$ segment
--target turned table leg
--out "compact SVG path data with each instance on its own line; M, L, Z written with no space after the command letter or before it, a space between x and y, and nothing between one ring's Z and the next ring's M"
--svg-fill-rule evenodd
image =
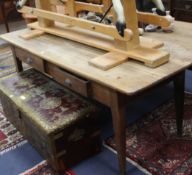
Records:
M111 95L111 108L113 124L113 127L115 135L115 140L117 149L118 157L120 172L121 175L125 175L126 171L126 148L125 141L126 143L125 122L124 109L124 105L123 101L118 93L119 92L112 92Z
M175 77L174 82L174 92L175 102L176 116L177 132L178 136L182 136L183 117L184 105L184 93L185 77L185 71L182 72L178 75Z
M16 68L17 73L18 72L22 72L23 70L22 60L21 62L18 57L17 57L15 53L15 49L12 45L11 47L13 55Z

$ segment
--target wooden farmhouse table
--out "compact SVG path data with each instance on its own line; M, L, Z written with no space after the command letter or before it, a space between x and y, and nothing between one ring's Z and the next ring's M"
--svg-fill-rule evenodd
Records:
M22 62L25 62L38 70L45 73L53 78L60 83L78 93L88 98L93 99L111 108L113 125L117 147L120 174L125 174L126 172L125 160L126 156L125 151L125 121L124 112L125 106L151 89L159 87L171 81L174 81L176 114L178 134L182 134L182 121L184 98L184 82L185 70L192 66L191 42L192 35L191 33L192 25L188 23L175 22L176 31L171 34L160 33L146 34L154 38L158 38L165 41L165 50L169 50L172 55L169 62L155 69L147 67L140 63L131 60L107 71L100 70L88 64L88 60L89 60L105 53L104 51L62 38L47 34L41 36L30 40L24 40L18 36L28 31L28 29L21 30L3 35L0 37L11 43L15 57L15 61L18 72L23 71Z

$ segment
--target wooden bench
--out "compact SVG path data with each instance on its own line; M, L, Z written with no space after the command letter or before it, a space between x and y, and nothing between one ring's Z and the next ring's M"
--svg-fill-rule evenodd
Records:
M100 115L100 111L96 105L73 93L32 68L21 73L11 75L1 79L0 82L0 97L6 117L13 123L16 127L29 141L38 151L44 158L49 160L54 169L58 171L64 170L86 158L99 152L101 145L99 121Z

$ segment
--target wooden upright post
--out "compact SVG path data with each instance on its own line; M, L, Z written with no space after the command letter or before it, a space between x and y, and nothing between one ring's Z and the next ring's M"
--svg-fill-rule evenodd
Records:
M102 0L103 9L103 13L105 13L111 5L112 4L112 0ZM116 14L113 7L112 8L109 13L108 15L110 16L111 14L113 21L112 21L114 25L117 18Z
M66 6L67 4L67 11L70 17L71 16L76 17L77 15L75 7L75 0L68 0Z
M104 8L104 12L108 9L112 2L112 0L102 0L102 3Z
M126 23L127 28L131 29L133 33L133 37L131 41L128 46L130 49L130 47L135 48L140 44L139 38L138 23L137 15L136 10L136 5L135 0L121 0L124 8L124 12Z
M50 0L35 0L36 8L42 9L45 10L52 11L52 6L50 2ZM49 27L54 25L54 21L52 20L47 19L40 17L38 17L39 26L44 27Z
M124 12L126 24L127 28L131 29L133 33L133 38L128 42L123 42L125 41L115 39L115 43L117 48L123 50L127 51L131 49L137 48L138 47L140 43L139 38L138 23L136 9L136 5L135 0L121 0L122 4L124 8Z

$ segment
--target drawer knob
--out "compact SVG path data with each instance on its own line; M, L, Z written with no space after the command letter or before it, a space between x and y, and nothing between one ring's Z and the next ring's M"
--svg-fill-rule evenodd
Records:
M32 58L28 57L26 60L27 65L28 64L32 64L33 62Z
M71 80L67 78L68 79L65 79L64 83L65 85L70 87L71 85Z

